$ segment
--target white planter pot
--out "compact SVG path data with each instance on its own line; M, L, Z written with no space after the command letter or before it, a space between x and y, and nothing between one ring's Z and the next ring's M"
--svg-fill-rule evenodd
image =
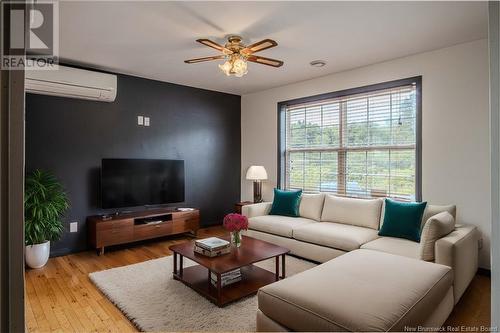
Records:
M50 251L50 241L39 244L31 245L27 245L25 251L25 260L27 265L32 268L40 268L44 266L47 262L49 257Z

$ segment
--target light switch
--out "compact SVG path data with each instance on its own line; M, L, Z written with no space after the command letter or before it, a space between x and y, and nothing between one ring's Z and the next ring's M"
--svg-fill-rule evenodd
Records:
M139 116L138 115L137 120L138 125L144 125L144 118L143 116Z
M78 222L71 222L70 225L70 232L73 233L77 232L78 230Z
M148 117L144 117L144 126L150 126L150 118Z

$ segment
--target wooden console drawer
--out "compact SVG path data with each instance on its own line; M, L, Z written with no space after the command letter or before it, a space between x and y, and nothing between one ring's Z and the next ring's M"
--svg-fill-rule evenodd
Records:
M175 233L179 233L189 231L197 231L199 227L199 223L197 218L190 218L192 219L180 220L175 220L173 224L173 232Z
M109 229L97 234L97 247L100 247L120 244L129 242L133 241L133 229L134 231L133 225L125 227Z
M97 230L100 231L102 230L117 229L129 227L133 227L134 225L134 220L132 219L128 219L124 220L116 220L104 221L100 223L97 224Z
M177 212L175 215L175 217L176 219L189 218L199 217L199 211L186 211L182 212Z
M163 223L151 225L139 225L134 227L134 240L140 240L152 238L159 237L170 234L172 231L172 222L163 222Z

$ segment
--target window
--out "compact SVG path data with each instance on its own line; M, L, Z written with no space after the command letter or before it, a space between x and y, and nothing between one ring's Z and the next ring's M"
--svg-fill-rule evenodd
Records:
M344 196L357 197L391 197L402 200L420 200L420 97L420 86L421 78L417 77L303 99L279 103L280 121L280 187L288 189L301 189L305 192L329 192Z

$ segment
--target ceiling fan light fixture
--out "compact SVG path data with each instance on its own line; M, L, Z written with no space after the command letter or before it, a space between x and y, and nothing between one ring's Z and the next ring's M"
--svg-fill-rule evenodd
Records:
M248 73L247 67L247 63L245 60L241 59L237 59L233 62L232 71L236 77L241 77L246 74Z
M234 54L227 57L227 59L223 64L219 64L219 67L225 75L229 76L233 75L237 77L241 77L248 73L248 67L247 62L245 58L236 54Z
M222 59L226 62L218 65L219 69L226 75L229 76L233 75L237 77L241 77L248 73L248 61L277 68L283 66L283 61L259 56L254 54L255 53L274 47L278 45L274 40L269 39L265 39L247 46L241 43L242 39L240 36L229 36L228 41L224 46L212 41L208 39L198 39L197 42L217 50L221 52L221 55L200 58L188 59L183 62L190 64Z
M230 61L228 59L224 64L220 64L218 65L222 72L228 76L232 75L231 74L231 71L232 65Z

